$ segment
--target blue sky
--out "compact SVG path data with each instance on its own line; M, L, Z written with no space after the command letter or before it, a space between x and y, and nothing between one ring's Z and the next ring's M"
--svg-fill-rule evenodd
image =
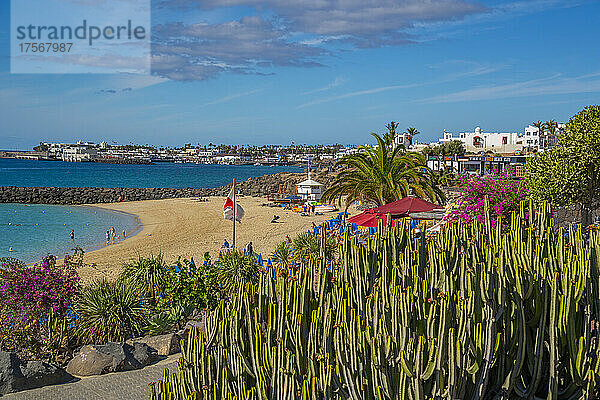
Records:
M419 142L436 140L444 129L455 132L471 130L478 125L487 131L522 131L531 121L553 119L564 121L586 105L598 103L600 92L600 53L598 49L600 1L580 0L475 1L465 0L339 0L257 1L245 0L154 0L152 7L152 75L102 74L10 74L10 2L0 1L0 149L27 149L41 141L70 141L81 140L168 145L188 143L274 144L305 143L363 143L370 141L369 132L384 132L387 121L396 120L402 128L413 126L421 131ZM106 0L63 0L72 2Z

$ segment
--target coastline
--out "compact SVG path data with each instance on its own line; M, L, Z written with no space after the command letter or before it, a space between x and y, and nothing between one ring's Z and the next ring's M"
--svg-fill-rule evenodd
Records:
M126 231L126 236L125 241L139 234L143 229L143 225L141 221L139 216L133 213L118 210L105 207L99 207L98 204L84 204L82 205L75 205L72 207L78 207L94 209L101 209L116 214L121 214L126 215L133 218L136 223L136 227L132 230ZM86 254L95 251L99 250L105 247L110 247L104 242L99 242L87 246L83 249ZM115 244L123 242L125 240L120 240L115 242Z
M86 266L79 271L84 283L100 278L115 279L121 271L124 263L139 256L147 256L161 252L166 262L170 264L175 263L179 257L188 259L193 256L196 261L202 260L204 253L208 251L215 260L225 238L231 243L232 222L223 219L222 212L225 197L210 197L205 201L198 201L194 198L185 198L102 204L95 204L94 207L137 215L142 226L140 232L114 244L86 252L84 258ZM293 239L297 233L311 229L313 222L318 225L336 214L331 213L320 216L302 216L297 213L277 207L264 206L266 199L246 196L242 196L238 201L245 211L245 217L237 226L237 247L242 248L252 240L254 250L267 258L272 252L277 244L284 240L287 234ZM275 214L280 217L278 223L269 222Z

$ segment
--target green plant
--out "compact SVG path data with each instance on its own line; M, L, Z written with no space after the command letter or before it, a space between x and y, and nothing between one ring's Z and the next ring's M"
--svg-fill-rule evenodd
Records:
M288 269L292 266L294 259L293 253L293 249L285 242L280 242L276 247L274 251L271 256L272 260L278 268Z
M81 264L75 264L67 261L59 266L53 256L49 256L40 263L33 265L25 265L16 259L0 259L0 349L4 351L14 351L19 353L24 357L42 358L48 356L55 356L57 351L50 337L48 319L53 318L66 318L69 314L72 302L80 289L79 277L75 269Z
M149 318L148 323L145 327L146 332L151 335L159 335L167 333L173 330L174 327L178 321L175 321L171 314L167 312L162 312L164 313L159 313Z
M526 166L527 173L526 178L532 198L539 202L547 201L557 206L563 206L575 203L581 207L582 211L581 223L585 226L591 225L593 211L600 207L600 106L596 105L587 107L572 117L566 125L565 132L559 136L557 146L534 157ZM556 123L551 123L551 130L556 130Z
M139 290L140 295L148 299L151 306L155 306L157 302L157 296L165 283L165 277L167 273L167 267L161 252L159 255L147 257L138 256L138 258L130 261L124 265L124 268L121 274L121 278L130 282L135 288Z
M586 241L581 230L555 230L548 204L536 208L531 202L522 204L510 217L510 229L503 231L500 222L492 229L489 210L483 222L469 225L461 222L446 227L435 237L427 241L424 234L416 239L405 220L396 226L380 226L377 235L364 246L346 234L340 251L341 263L328 268L325 259L309 258L292 278L261 275L257 287L245 288L224 301L205 320L205 334L192 329L175 374L165 371L164 379L151 389L153 398L190 399L384 399L388 400L421 399L598 399L600 376L600 231L592 228Z
M341 202L344 198L347 205L356 200L371 201L380 206L398 200L411 194L423 198L427 197L433 201L441 201L445 199L443 192L433 183L431 171L427 168L423 154L412 152L405 152L400 146L389 151L383 139L377 135L373 134L377 141L377 147L361 146L359 152L346 156L335 164L339 167L343 167L329 187L323 194L323 200L328 201L336 201Z
M254 284L258 282L259 276L259 270L258 265L254 257L246 254L239 250L232 250L224 254L222 258L215 263L215 271L218 284L225 293L232 293L238 290L239 287L248 284Z
M102 280L93 283L83 289L81 294L74 305L75 319L77 332L82 341L86 343L103 343L111 341L121 341L142 335L147 318L147 311L144 300L139 299L136 287L126 280L113 282Z
M218 300L217 282L215 267L210 263L210 259L205 257L207 264L198 266L187 260L178 260L175 266L169 269L165 276L163 291L157 308L161 312L166 312L171 314L173 323L177 323L185 318L195 309L213 308Z
M311 234L307 232L304 232L297 235L294 239L292 245L294 252L294 257L299 260L310 258L312 256L317 257L322 256L328 260L332 259L336 251L336 245L334 239L330 236L326 236L324 237Z

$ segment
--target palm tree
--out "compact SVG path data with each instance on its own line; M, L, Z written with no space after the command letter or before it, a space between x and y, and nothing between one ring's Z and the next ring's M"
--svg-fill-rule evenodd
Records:
M404 133L409 136L411 144L412 144L412 140L416 134L417 135L421 133L414 127L408 127Z
M392 120L390 123L386 125L387 131L383 136L383 141L384 141L387 148L391 148L393 146L396 134L396 128L400 125Z
M542 145L542 138L544 134L545 125L541 120L537 120L539 121L532 123L532 126L538 128L539 146L540 148L544 147Z
M355 200L371 201L379 205L383 205L410 195L441 202L445 200L444 194L433 181L431 171L427 168L424 156L420 153L406 152L398 147L391 151L387 150L384 140L380 136L373 134L378 143L377 149L367 146L361 146L359 152L342 158L336 165L346 167L337 176L332 184L323 194L323 198L327 201L337 201L341 203L343 197L346 201L346 207Z

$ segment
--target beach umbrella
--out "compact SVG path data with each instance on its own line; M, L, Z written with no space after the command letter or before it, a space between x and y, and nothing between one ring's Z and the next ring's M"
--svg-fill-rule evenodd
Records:
M378 220L382 220L385 225L387 218L385 214L375 213L371 213L370 211L366 211L362 213L352 217L347 221L353 225L357 225L365 227L378 227Z
M382 206L370 209L366 212L385 214L390 214L393 216L398 216L402 215L406 216L412 213L423 212L429 212L438 209L443 209L444 207L416 197L404 197L404 198Z

